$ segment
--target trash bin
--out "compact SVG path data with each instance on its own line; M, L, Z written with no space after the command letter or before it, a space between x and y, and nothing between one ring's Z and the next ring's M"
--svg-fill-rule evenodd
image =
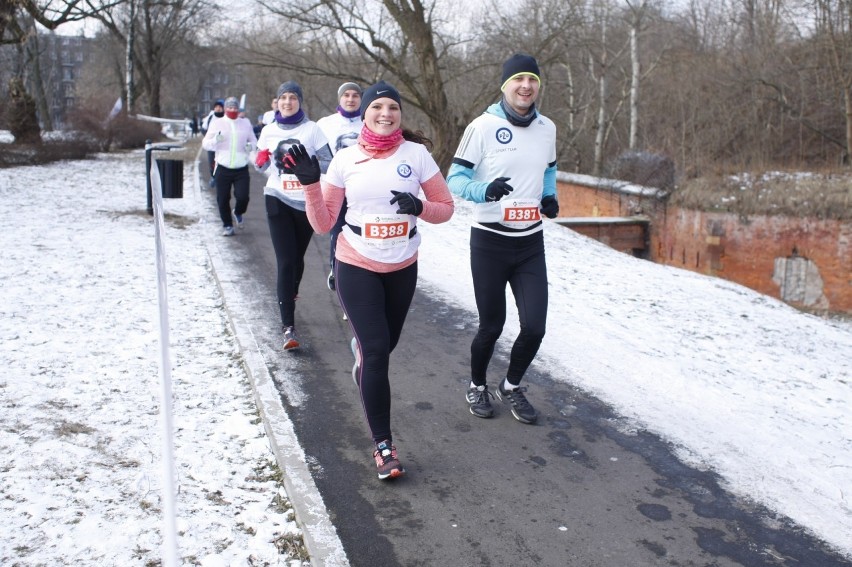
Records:
M163 198L182 198L183 182L183 160L156 159L156 161L161 180Z

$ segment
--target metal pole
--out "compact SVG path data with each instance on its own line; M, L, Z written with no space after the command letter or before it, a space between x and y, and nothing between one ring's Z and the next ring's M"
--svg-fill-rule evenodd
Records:
M151 168L151 153L153 150L153 145L152 140L148 139L145 143L145 156L146 178L146 209L149 215L153 215L152 195L151 176L150 172Z
M155 236L159 315L160 355L159 367L160 371L161 387L160 413L162 444L163 508L163 564L167 567L177 567L178 563L177 544L174 466L173 421L173 404L171 369L169 345L168 299L167 294L165 260L165 248L163 240L164 226L164 219L162 197L162 188L158 171L152 178L150 164L150 150L146 143L146 161L149 183L149 198L153 187L153 202L155 213Z

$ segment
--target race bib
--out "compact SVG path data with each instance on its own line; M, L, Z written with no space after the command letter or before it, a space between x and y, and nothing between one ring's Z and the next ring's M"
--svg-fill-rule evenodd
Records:
M511 228L520 229L524 229L534 225L541 221L541 217L539 207L539 201L534 199L504 199L500 200L501 210L501 219L500 224Z
M289 176L282 176L282 185L281 189L286 192L289 191L303 191L304 189L303 185L296 179L288 179Z
M288 199L296 201L304 201L304 187L293 174L279 173L279 187L282 195Z
M409 215L401 214L364 214L362 218L362 224L361 239L366 246L376 249L384 250L407 246L409 238Z

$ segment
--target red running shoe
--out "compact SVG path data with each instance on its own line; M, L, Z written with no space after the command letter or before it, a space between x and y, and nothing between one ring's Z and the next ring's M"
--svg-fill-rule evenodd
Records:
M396 449L388 440L384 440L376 445L376 449L373 454L378 470L378 478L382 480L398 478L406 472L398 459Z

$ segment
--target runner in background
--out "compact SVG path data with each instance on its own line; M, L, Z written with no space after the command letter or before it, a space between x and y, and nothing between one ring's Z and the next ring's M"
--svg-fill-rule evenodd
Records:
M325 135L333 154L346 147L356 144L363 123L360 110L362 91L360 86L352 82L342 83L337 92L338 105L335 113L319 119L317 123ZM343 206L336 222L330 232L330 271L326 282L330 290L335 291L334 259L337 240L344 223L347 206L345 199Z
M277 262L277 294L283 334L283 350L299 348L300 342L296 331L295 312L295 303L304 271L304 256L314 231L306 217L304 189L287 162L288 150L292 145L301 144L318 157L321 169L325 171L332 156L324 135L317 125L309 119L302 107L303 95L301 87L295 81L288 81L280 85L277 94L278 109L275 113L273 122L264 127L258 141L258 150L255 165L258 170L266 171L268 177L264 192L269 227Z
M201 124L201 130L203 134L207 133L211 122L216 119L224 116L224 99L217 99L214 103L213 108L203 120ZM215 165L215 151L207 151L208 163L210 178L209 183L209 187L214 187L215 183L213 176Z
M234 236L233 220L236 220L237 226L243 227L243 217L248 207L250 195L250 176L248 168L251 153L255 150L257 141L250 121L239 115L239 103L235 97L229 97L224 103L224 116L209 123L207 131L202 141L202 148L215 153L215 168L213 176L217 194L217 201L220 217L223 223L223 236ZM230 206L232 186L236 202L233 211Z

